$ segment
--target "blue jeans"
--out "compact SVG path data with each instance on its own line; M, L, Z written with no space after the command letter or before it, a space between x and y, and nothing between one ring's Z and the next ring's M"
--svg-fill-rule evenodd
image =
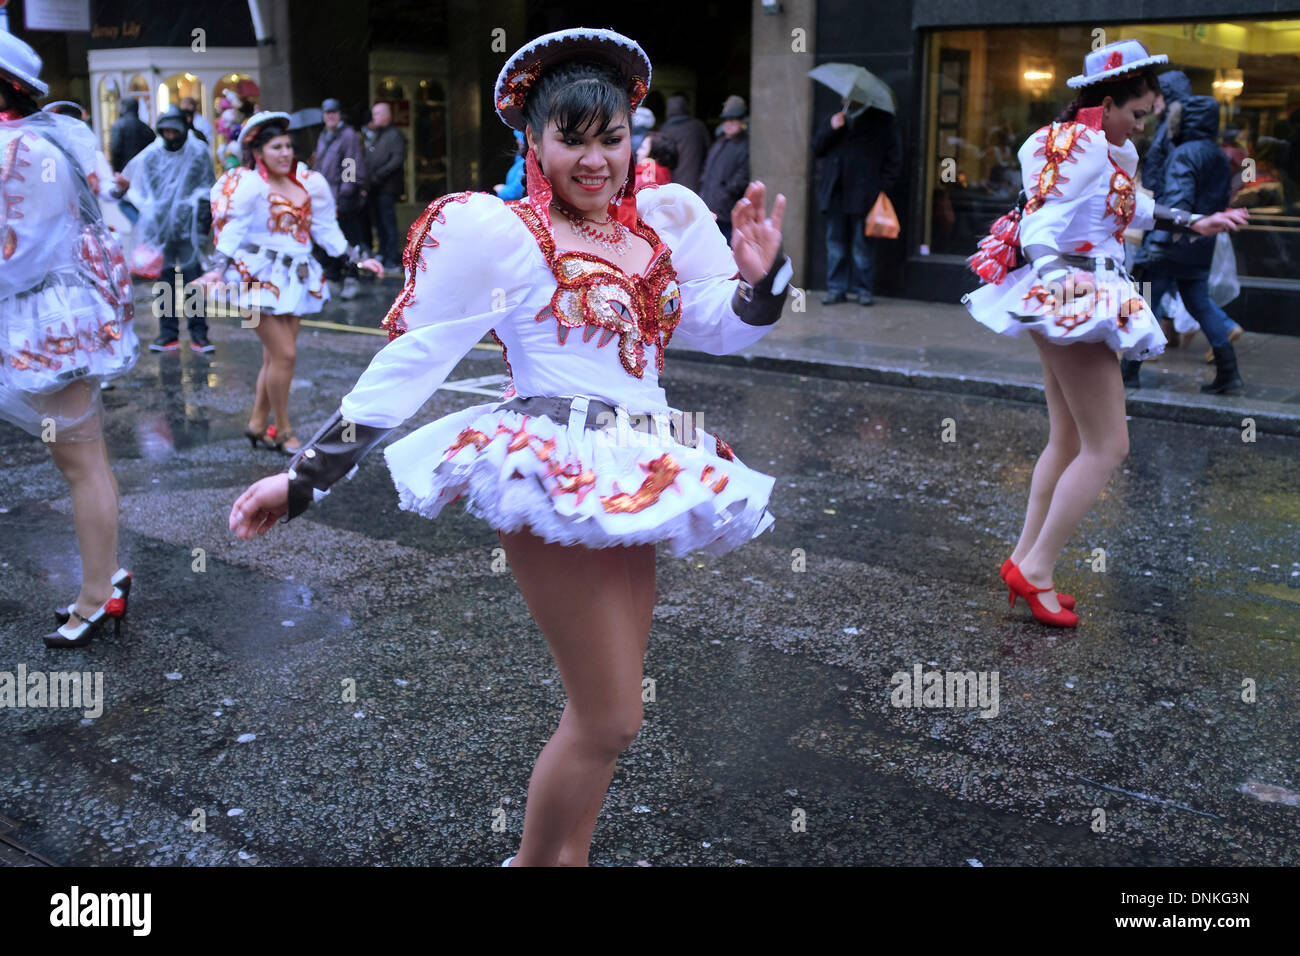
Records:
M386 265L400 262L401 251L399 247L399 241L395 210L396 197L394 193L369 193L368 199L371 215L376 233L380 259Z
M1151 308L1159 314L1159 304L1164 295L1176 287L1189 314L1196 320L1211 346L1216 348L1228 345L1232 321L1222 309L1209 295L1208 277L1193 279L1178 279L1161 275L1152 275L1151 280Z
M827 219L826 243L827 251L827 292L834 295L847 294L851 283L858 295L871 294L874 290L874 275L876 252L873 241L864 235L865 215L829 215ZM851 266L848 254L851 245L852 255Z
M173 241L166 242L163 249L164 259L160 281L166 284L174 292L176 269L180 270L183 283L187 286L198 279L201 269L197 254L188 241ZM159 317L160 334L172 339L178 338L179 311L175 306ZM190 340L206 339L208 330L202 306L197 313L187 318ZM181 288L179 309L184 310L188 288ZM173 296L172 303L177 302Z

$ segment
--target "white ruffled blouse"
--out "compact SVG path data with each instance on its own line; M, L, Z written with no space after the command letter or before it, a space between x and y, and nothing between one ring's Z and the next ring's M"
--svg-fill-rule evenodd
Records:
M550 229L526 199L507 204L487 193L453 193L432 203L411 230L405 261L407 282L384 322L393 338L373 359L340 406L345 419L369 426L392 428L412 416L442 383L464 355L489 331L501 343L513 382L504 397L584 395L627 407L632 413L671 410L657 376L664 366L664 349L670 340L713 354L728 354L758 342L773 326L747 325L730 307L739 280L732 252L703 200L679 184L638 191L637 209L656 254L642 276L629 276L598 256L578 251L556 252Z

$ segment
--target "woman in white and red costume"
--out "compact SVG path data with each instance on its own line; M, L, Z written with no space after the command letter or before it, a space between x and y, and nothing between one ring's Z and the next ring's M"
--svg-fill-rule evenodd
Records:
M407 285L386 318L392 341L376 355L334 417L293 463L290 473L261 480L237 499L229 526L247 538L301 512L386 434L416 412L471 347L490 330L501 343L513 379L501 402L476 405L426 425L385 449L402 508L432 518L455 499L497 529L518 585L555 658L570 700L532 775L517 865L585 865L594 826L619 754L632 742L641 723L643 662L655 600L655 545L682 556L697 549L717 556L749 541L774 523L766 508L775 479L746 467L721 438L674 414L658 381L670 338L717 355L748 347L766 334L780 315L792 269L781 249L782 196L766 219L763 185L753 182L735 209L731 249L699 196L676 184L634 193L630 116L648 89L651 65L638 44L612 31L577 29L541 36L514 54L500 73L494 102L506 124L527 134L528 198L504 203L487 193L460 193L438 198L412 227L405 255Z
M1000 219L970 264L987 284L962 298L972 316L1001 335L1031 334L1041 356L1051 437L1035 467L1021 538L1000 571L1013 605L1017 595L1025 598L1037 620L1056 626L1075 626L1074 599L1053 589L1053 570L1063 548L1129 450L1124 390L1116 352L1130 359L1148 358L1163 351L1165 341L1158 322L1124 268L1123 234L1126 229L1160 227L1209 235L1239 227L1248 217L1242 209L1201 217L1158 206L1133 186L1139 155L1128 136L1140 132L1160 92L1153 66L1167 61L1166 55L1151 56L1139 42L1125 39L1086 55L1085 73L1066 82L1081 92L1053 123L1035 132L1018 151L1024 188L1023 216L1016 211ZM1029 264L1013 269L1022 251Z
M33 98L49 92L39 77L42 61L29 45L0 30L0 417L42 439L69 486L81 563L81 586L76 601L55 611L60 627L43 638L48 647L81 647L89 643L111 622L117 631L126 611L132 577L117 564L118 488L110 466L102 431L101 383L125 374L134 366L140 348L133 328L132 286L119 245L103 223L97 201L95 134L80 119L38 110Z
M360 262L358 249L350 250L337 222L334 198L325 177L296 163L288 130L291 117L282 112L262 112L252 116L239 133L247 164L227 171L210 190L217 263L198 280L206 288L221 283L235 291L241 315L252 313L263 348L263 363L258 375L255 402L245 434L255 449L259 443L293 454L302 447L289 419L288 399L296 358L296 342L301 316L320 312L331 296L320 264L312 254L313 239L330 256L341 258L350 252L350 263L382 275L382 267L371 258ZM275 425L268 427L268 416L274 413Z

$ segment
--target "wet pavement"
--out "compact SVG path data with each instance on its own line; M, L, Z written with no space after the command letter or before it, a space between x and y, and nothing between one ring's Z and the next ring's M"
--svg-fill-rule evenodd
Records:
M593 842L594 865L1297 864L1300 860L1300 547L1300 439L1265 432L1244 443L1239 430L1133 417L1132 453L1065 552L1056 582L1079 600L1078 631L1047 630L1008 605L996 570L1017 536L1031 469L1047 428L1043 408L1027 402L775 372L670 356L664 385L677 408L699 410L748 465L776 476L773 530L724 558L659 556L656 614L645 668L657 691L637 740L621 758ZM558 674L510 574L493 570L494 531L453 505L434 522L400 511L380 454L306 516L250 543L226 531L229 504L248 483L286 463L242 437L261 351L251 331L215 321L215 356L144 354L131 376L107 393L109 445L122 494L121 560L135 573L128 628L83 650L47 651L40 642L54 607L75 594L78 564L67 492L41 445L13 428L1 428L0 670L103 672L103 715L58 708L1 710L0 811L8 844L63 864L222 864L497 865L517 848L529 773L565 702ZM328 417L383 338L305 326L291 404L304 435ZM998 674L996 707L900 707L894 674L916 669ZM320 316L324 322L377 324L388 300L373 294ZM487 398L444 388L400 432ZM450 376L453 383L504 372L498 351L472 350Z

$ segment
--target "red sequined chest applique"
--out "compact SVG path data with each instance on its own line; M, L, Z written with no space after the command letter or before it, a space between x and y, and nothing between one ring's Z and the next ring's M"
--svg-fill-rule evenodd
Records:
M1063 195L1057 186L1070 180L1061 175L1061 166L1066 163L1077 163L1078 159L1073 155L1082 144L1090 141L1090 131L1085 125L1076 122L1053 123L1042 131L1037 141L1043 145L1033 153L1034 157L1044 157L1044 165L1038 176L1033 195L1026 203L1025 211L1028 215L1042 207L1049 197Z
M565 345L570 331L582 327L584 343L598 333L597 348L604 347L617 335L619 360L628 374L642 379L648 361L645 356L646 344L656 347L655 366L661 373L664 368L664 351L681 317L681 298L669 251L651 228L638 218L635 230L658 251L644 275L628 275L612 263L593 254L581 251L557 252L555 242L536 210L527 201L511 201L506 204L519 216L536 239L558 283L550 303L537 314L536 321L555 320L557 341Z
M1123 241L1123 234L1128 227L1135 213L1136 192L1133 180L1112 158L1111 161L1114 171L1111 177L1106 202L1106 213L1113 216L1120 225L1114 232L1115 239Z
M299 243L307 245L310 241L310 229L312 222L312 212L309 194L301 205L293 203L286 197L277 193L268 193L270 213L268 218L267 227L270 232L291 235Z

